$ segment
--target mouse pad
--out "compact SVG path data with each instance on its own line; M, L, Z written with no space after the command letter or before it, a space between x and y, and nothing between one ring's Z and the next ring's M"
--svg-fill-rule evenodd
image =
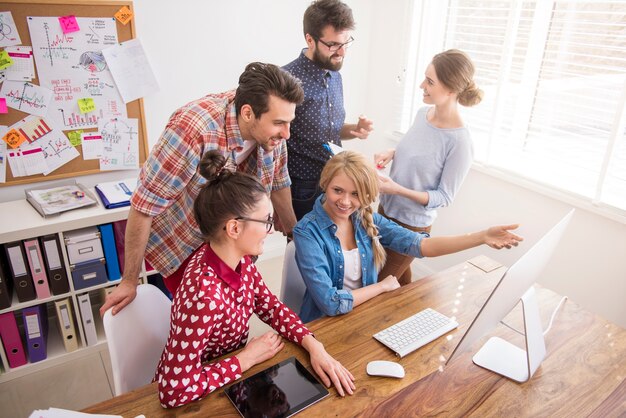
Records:
M237 409L241 416L245 418L262 417L289 417L327 396L329 392L294 356L224 389L225 393Z

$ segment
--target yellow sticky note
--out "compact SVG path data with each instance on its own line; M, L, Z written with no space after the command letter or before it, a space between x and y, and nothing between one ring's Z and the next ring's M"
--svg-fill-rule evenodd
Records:
M26 139L20 132L15 129L12 129L6 133L2 138L10 147L15 148L19 147Z
M67 136L70 141L71 145L75 147L81 145L82 141L82 135L84 131L82 130L73 130L75 131L71 131L67 132Z
M6 50L2 50L1 52L0 50L0 70L3 70L13 65L13 61Z
M77 100L80 112L84 114L95 110L96 108L95 102L94 102L93 98L82 98Z
M118 21L124 25L125 25L131 20L133 16L133 12L127 7L129 6L124 6L117 12L116 12L114 16Z

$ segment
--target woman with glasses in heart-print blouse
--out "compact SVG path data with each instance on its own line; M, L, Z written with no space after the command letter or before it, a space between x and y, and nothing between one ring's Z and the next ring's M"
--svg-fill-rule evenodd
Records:
M271 358L284 347L282 337L299 344L309 352L312 366L326 386L334 385L340 395L352 394L355 388L353 375L327 352L304 325L298 316L270 292L249 256L262 254L265 237L272 232L273 223L269 199L263 186L253 177L233 170L219 151L209 151L204 155L198 170L207 180L194 203L194 213L205 243L189 262L182 281L173 299L169 337L156 371L161 405L166 408L177 407L202 398L217 389L240 378L245 371L255 365ZM253 313L279 333L270 332L248 341L249 321ZM244 346L243 350L233 356L226 355ZM212 360L225 355L219 362Z

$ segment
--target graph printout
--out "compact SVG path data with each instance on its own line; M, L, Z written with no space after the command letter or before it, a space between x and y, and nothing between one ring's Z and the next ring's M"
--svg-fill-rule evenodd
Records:
M51 105L52 92L48 89L25 81L18 81L6 80L2 85L0 92L0 96L5 96L7 106L28 113L40 116L46 116Z
M27 19L41 86L47 87L54 92L47 117L63 130L97 127L99 118L109 119L118 117L127 118L126 107L115 85L110 71L102 54L101 50L118 43L115 18L76 18L81 31L63 34L57 17L28 17ZM84 114L79 111L78 99L93 97L95 104L95 110Z

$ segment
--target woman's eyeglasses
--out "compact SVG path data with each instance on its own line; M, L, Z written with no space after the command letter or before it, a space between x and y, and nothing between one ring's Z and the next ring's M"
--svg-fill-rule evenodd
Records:
M267 219L263 220L259 219L255 219L246 217L237 217L233 219L237 220L248 221L262 223L266 224L266 232L269 233L272 229L274 225L274 218L270 215L268 215Z

